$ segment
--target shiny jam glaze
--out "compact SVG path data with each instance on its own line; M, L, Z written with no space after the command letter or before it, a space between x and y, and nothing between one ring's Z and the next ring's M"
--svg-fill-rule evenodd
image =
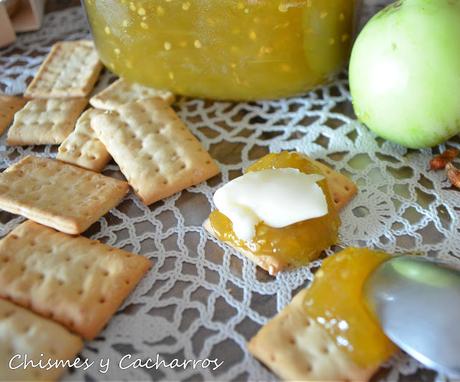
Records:
M386 360L396 351L396 347L384 334L375 320L365 306L362 290L364 282L372 271L380 264L389 258L387 253L366 249L348 248L324 260L320 269L315 275L315 279L307 291L304 303L307 315L314 319L325 328L334 339L339 347L349 354L355 363L361 367L376 367Z
M332 201L326 179L317 182L326 196L328 207L328 215L296 223L283 228L272 228L260 222L256 228L256 234L251 242L240 240L233 231L231 221L224 215L218 211L213 211L209 217L210 223L218 239L231 244L233 247L259 255L271 256L278 259L284 263L295 267L307 264L318 257L323 250L336 243L340 221ZM282 152L267 155L248 168L246 172L257 171L265 169L288 168L295 168L307 174L322 174L310 159L298 153Z
M119 75L133 81L154 87L168 89L178 94L208 98L241 100L247 99L274 98L297 94L323 81L344 66L348 59L351 41L356 0L140 0L136 1L120 0L84 0L86 9L99 55L106 66Z

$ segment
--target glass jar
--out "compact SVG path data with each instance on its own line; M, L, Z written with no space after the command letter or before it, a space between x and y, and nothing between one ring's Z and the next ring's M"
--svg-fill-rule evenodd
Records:
M104 64L115 73L131 81L189 96L215 99L246 100L277 98L299 94L328 79L348 61L358 0L136 0L84 0L89 21L100 57Z

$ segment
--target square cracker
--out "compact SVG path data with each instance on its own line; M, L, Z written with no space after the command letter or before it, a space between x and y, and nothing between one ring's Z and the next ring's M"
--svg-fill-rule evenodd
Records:
M72 361L83 346L82 340L77 336L72 334L62 326L50 320L41 317L6 300L0 300L0 380L5 381L44 381L57 380L66 369L65 367L52 368L48 370L37 367L11 369L8 364L14 356L21 355L21 359L13 359L12 366L16 367L23 361L26 354L28 360L32 360L36 363L41 360L45 362L49 360L53 361Z
M19 214L40 223L70 234L78 234L84 231L112 208L116 206L129 190L128 183L68 164L51 159L28 156L10 167L0 174L0 208L11 213Z
M26 104L24 108L17 112L14 118L14 122L8 132L7 141L7 145L29 145L58 144L62 143L75 128L75 123L87 104L87 99L81 98L77 99L37 99L31 100Z
M313 161L323 173L327 181L335 207L339 210L346 206L353 198L357 192L357 188L355 184L345 176L336 171L324 164L315 160ZM289 268L287 264L272 256L264 256L256 255L249 251L245 251L239 248L234 248L237 250L271 275L274 275ZM215 233L208 218L204 223L204 228L212 235L216 237Z
M56 43L53 47L25 92L25 97L33 98L78 97L87 97L92 90L102 68L102 66L92 41L86 40L70 41Z
M136 193L146 205L148 205L207 179L219 173L219 167L169 106L162 100L157 97L125 104L116 111L108 111L95 117L92 121L92 126L98 137L103 143Z
M90 108L81 115L76 124L76 128L65 140L59 147L57 157L58 160L73 164L86 169L99 172L103 169L110 160L110 155L91 127L91 121L92 117L103 112L98 110Z
M303 306L306 293L306 289L296 295L290 304L285 307L282 311L264 326L260 330L248 343L248 349L255 357L261 361L283 380L326 381L367 381L377 369L364 369L355 364L343 350L341 350L323 327L307 315Z
M0 95L0 134L2 134L9 125L13 119L14 115L17 111L23 107L26 102L26 100L20 97Z
M113 83L90 99L90 104L96 108L110 110L115 110L124 104L140 100L154 97L158 97L164 100L169 105L173 103L175 99L174 94L169 91L151 88L134 83L131 83L123 79L119 79Z
M0 241L0 261L3 265L0 269L0 295L19 305L26 307L43 316L53 319L86 339L94 339L151 266L151 262L145 257L120 250L81 236L73 237L27 220Z

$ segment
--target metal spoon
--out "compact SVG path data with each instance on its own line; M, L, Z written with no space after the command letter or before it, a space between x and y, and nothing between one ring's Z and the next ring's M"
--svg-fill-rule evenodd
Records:
M398 346L420 362L427 366L453 378L460 378L460 271L418 256L397 256L383 263L371 274L364 286L364 294L368 305L379 321L385 334Z

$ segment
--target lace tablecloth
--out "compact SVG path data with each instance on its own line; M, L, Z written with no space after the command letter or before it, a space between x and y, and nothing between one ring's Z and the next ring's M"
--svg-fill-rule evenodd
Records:
M353 119L346 77L342 74L335 82L300 97L266 102L236 103L181 99L176 106L180 116L221 165L222 175L146 208L132 194L87 232L90 237L146 256L154 260L154 266L97 339L87 344L81 355L97 362L110 358L111 364L106 373L101 373L97 364L87 370L73 370L65 379L108 380L140 380L164 378L170 380L272 380L276 378L246 351L246 342L265 323L290 301L295 292L307 285L321 261L316 261L301 269L270 277L241 255L207 235L201 225L211 210L211 197L216 189L256 159L269 152L296 149L321 160L351 177L359 186L359 194L341 214L340 247L351 245L380 248L393 253L414 251L455 263L460 263L458 222L460 195L450 187L442 172L428 172L427 165L433 153L445 147L428 150L408 150L377 138ZM71 9L46 15L44 28L38 32L21 35L16 44L0 51L0 89L9 94L20 94L53 43L58 40L88 38L89 34L82 9ZM399 354L375 376L375 381L432 381L436 376L408 357ZM118 368L118 361L129 353L135 359L192 360L217 359L225 362L217 370L198 368ZM4 134L0 141L0 168L5 168L27 154L55 157L56 147L6 147ZM4 235L24 219L0 211L0 235ZM99 89L107 84L112 75L106 73L98 84ZM104 173L109 174L119 170L112 163ZM459 139L455 138L448 145L460 148Z

